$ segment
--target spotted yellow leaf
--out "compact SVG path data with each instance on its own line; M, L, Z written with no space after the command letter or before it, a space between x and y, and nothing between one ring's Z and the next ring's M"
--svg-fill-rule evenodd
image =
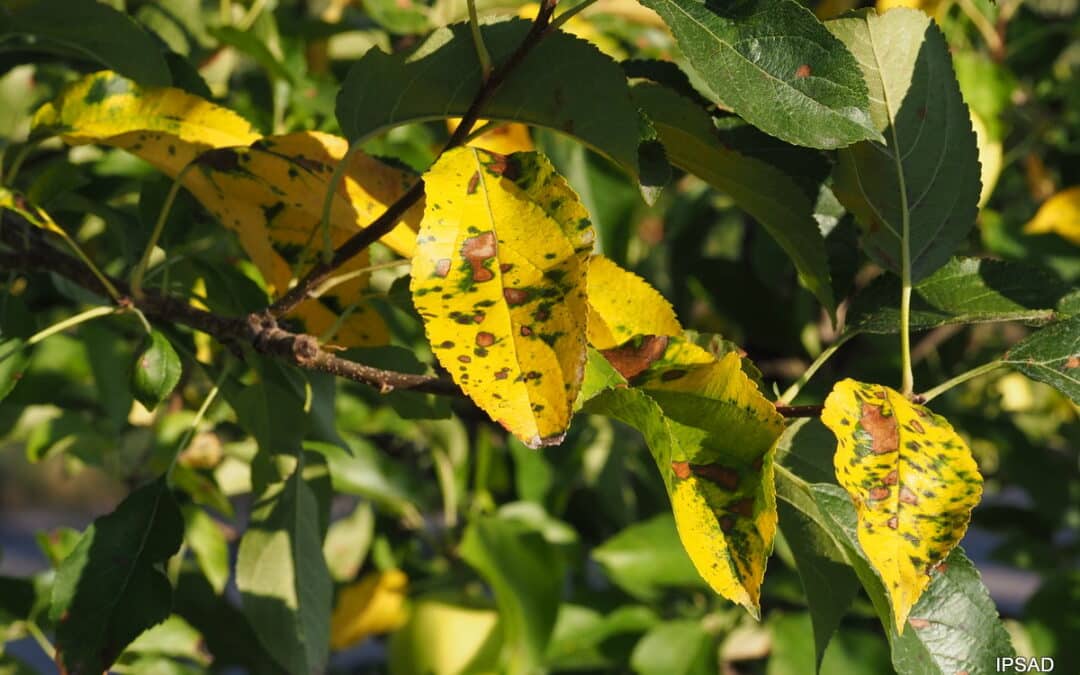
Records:
M612 349L639 335L682 335L682 329L670 304L660 293L641 277L622 268L606 257L597 254L590 263L588 275L588 293L590 313L588 332L589 344L600 350Z
M1024 227L1024 232L1030 234L1054 233L1076 245L1080 245L1080 184L1061 191L1047 199L1041 206L1035 215Z
M759 615L761 585L776 533L777 515L773 475L775 448L783 429L783 419L743 370L738 353L730 352L718 360L689 348L675 354L708 361L701 363L651 368L645 381L634 387L613 388L603 392L585 406L587 411L611 416L642 430L667 488L681 542L699 573L717 593Z
M527 125L519 123L504 123L495 126L469 141L468 146L474 147L501 154L510 154L514 152L523 152L535 150ZM453 132L460 122L460 118L449 118L447 122L448 129ZM478 129L487 124L489 120L479 119L473 129Z
M595 235L587 213L575 194L542 155L528 152L504 156L473 148L450 150L425 175L426 207L413 260L411 292L436 356L463 390L494 419L531 447L560 443L570 420L572 404L582 383L586 355L586 273Z
M969 448L946 420L888 387L845 379L837 384L826 400L821 420L837 438L838 445L834 460L837 479L855 504L858 520L858 538L861 548L881 578L889 597L897 630L902 634L911 609L930 583L930 573L960 541L966 531L971 511L980 501L983 482Z
M331 618L330 647L336 650L344 649L359 643L371 635L391 632L401 627L407 619L406 605L408 581L407 575L398 569L384 572L374 572L366 575L359 581L340 590Z

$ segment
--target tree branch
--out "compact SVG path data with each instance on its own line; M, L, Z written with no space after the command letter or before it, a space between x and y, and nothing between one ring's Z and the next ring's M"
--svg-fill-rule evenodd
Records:
M329 262L320 262L313 266L302 279L268 308L268 315L279 319L289 313L310 296L311 292L343 264L366 249L373 243L390 232L404 213L424 197L424 184L419 180L374 221L352 237L337 249ZM548 35L552 16L558 0L543 0L536 18L523 41L504 63L495 68L483 83L457 127L439 154L464 144L481 115L484 106L508 77L534 48Z

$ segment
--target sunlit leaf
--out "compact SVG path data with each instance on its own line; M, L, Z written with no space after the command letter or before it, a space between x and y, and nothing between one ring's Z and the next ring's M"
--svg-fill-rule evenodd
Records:
M391 570L384 572L373 572L366 575L360 580L341 589L331 619L330 647L336 650L344 649L361 642L370 635L392 632L404 624L407 614L405 606L407 594L408 576L400 570Z
M681 335L682 329L669 302L654 288L639 276L622 268L605 256L597 255L590 262L587 276L589 311L588 337L590 345L601 350L611 349L638 335Z
M879 263L897 274L902 273L904 248L910 257L911 280L917 282L944 264L974 225L980 193L978 151L970 117L954 74L948 48L942 33L927 15L917 10L897 8L879 16L872 10L862 10L827 23L830 29L853 51L870 89L871 113L875 127L882 132L887 142L865 141L840 150L834 177L834 194L862 225L864 249Z
M467 145L500 154L511 154L515 152L523 152L532 151L536 149L532 141L528 126L518 123L497 124L469 141ZM451 132L455 130L460 122L460 118L449 118L446 124ZM489 120L479 119L474 127L474 131L479 129L488 124Z
M587 214L567 185L543 156L528 152L503 157L468 147L448 152L425 176L427 204L413 261L411 291L436 356L461 387L487 413L530 447L560 443L569 423L572 404L582 383L586 354L586 275L594 234Z
M867 111L867 87L859 75L855 59L818 21L810 11L793 0L752 0L724 5L699 0L643 0L643 4L659 13L672 31L681 49L716 97L753 125L792 144L834 149L858 141L879 137Z
M975 132L981 170L980 175L981 190L978 203L980 207L986 204L995 187L1003 167L1003 148L1001 140L993 137L981 117L972 109L970 113L974 134Z
M771 552L777 521L773 474L773 451L784 427L782 418L741 369L740 358L734 351L718 361L667 369L641 385L644 390L623 388L604 391L586 405L586 411L614 417L640 430L648 443L671 499L680 539L699 573L716 592L757 614L766 561Z
M825 402L822 421L837 437L837 450L834 460L837 478L854 502L859 520L858 537L861 548L885 584L898 633L902 633L910 611L930 582L930 569L945 559L965 533L971 512L982 496L982 477L968 447L945 419L887 387L845 379L837 384Z
M407 624L393 635L390 641L389 670L396 675L466 675L496 672L503 637L498 613L491 608L474 606L446 598L432 597L419 600L413 606Z
M814 216L814 204L800 184L784 172L763 160L740 153L722 141L712 120L706 111L695 102L666 87L651 83L640 83L631 90L634 98L646 113L656 130L672 164L699 177L730 196L737 206L754 217L791 259L804 285L831 311L835 303L831 289L830 275L823 237Z
M1080 245L1080 186L1075 186L1063 190L1053 195L1042 204L1034 216L1024 227L1024 232L1028 234L1035 234L1054 233L1076 245Z

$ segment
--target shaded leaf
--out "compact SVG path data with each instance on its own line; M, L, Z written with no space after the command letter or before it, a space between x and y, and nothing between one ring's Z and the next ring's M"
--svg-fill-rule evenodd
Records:
M785 173L765 161L730 149L719 137L715 126L707 113L691 100L657 84L643 83L632 88L633 99L646 112L657 131L672 164L703 179L714 187L728 194L737 205L757 220L792 260L804 285L831 311L835 308L823 236L814 217L814 203L799 184Z
M1024 227L1024 232L1028 234L1035 234L1054 233L1072 243L1080 246L1080 186L1075 186L1063 190L1053 195L1041 205L1035 215Z
M974 258L953 258L941 268L918 283L913 288L910 317L910 330L925 330L945 325L1001 321L1023 321L1042 322L1054 318L1055 309L1070 289L1059 277L1044 268L1019 262ZM894 333L899 331L899 313L900 281L891 275L881 275L855 297L848 315L848 324L858 331L873 333Z
M586 411L614 417L640 430L648 443L668 491L681 541L699 573L715 591L757 615L761 581L774 538L777 519L772 474L773 451L783 428L783 419L742 371L738 354L730 353L719 361L665 370L640 385L644 389L617 389L605 391L587 404Z
M944 559L965 534L971 511L982 496L982 479L969 448L946 420L889 388L847 379L836 384L826 401L821 420L837 437L837 450L834 460L837 478L854 502L859 520L858 539L863 552L886 585L897 631L902 634L910 611L930 582L930 570Z
M159 567L179 550L183 537L183 519L163 477L134 491L111 513L98 519L86 530L69 556L60 564L53 590L50 619L57 623L56 643L59 661L71 675L89 675L107 670L126 646L145 630L164 620L170 613L173 588Z
M243 610L263 647L289 673L307 673L321 670L327 659L332 593L332 583L322 553L318 506L315 494L301 475L302 465L298 463L294 471L282 482L271 483L259 494L253 508L251 523L240 543L236 567L236 582L241 594Z
M129 16L95 0L36 0L21 3L5 17L4 27L0 31L0 52L11 49L30 50L92 60L148 86L168 86L171 82L171 75L160 45ZM32 37L32 40L12 40L15 36Z
M590 260L587 277L589 310L588 339L591 346L601 350L613 348L638 335L681 335L682 329L669 302L643 278L622 268L608 258L598 254Z
M574 194L543 156L532 152L501 156L470 147L447 152L426 175L426 207L412 268L411 293L436 356L463 390L487 413L530 447L557 444L563 439L583 376L586 354L586 276L594 235L588 216Z
M375 515L370 503L361 501L351 514L330 524L323 545L323 550L331 576L335 581L344 582L355 578L371 546L375 529Z
M747 0L722 6L699 0L643 0L644 5L658 12L671 29L680 47L715 96L754 126L791 144L822 148L839 148L858 141L880 137L868 113L867 87L859 75L856 61L837 39L826 30L808 9L793 0Z
M904 255L909 255L912 282L917 282L941 267L965 238L975 221L980 190L978 152L969 114L953 72L947 44L939 29L927 15L915 10L898 8L879 16L872 10L863 10L829 22L829 27L854 54L870 89L871 113L875 128L884 133L885 142L865 141L839 151L834 178L834 194L863 226L863 245L869 255L886 268L901 275Z
M587 606L565 603L560 608L558 618L546 656L547 664L554 670L610 670L624 661L623 652L628 651L630 641L656 624L660 620L652 609L639 605L625 605L603 614ZM674 537L673 523L671 529ZM691 574L696 575L691 568Z
M1075 403L1080 404L1080 317L1075 317L1053 323L1032 334L1009 350L1003 361L1029 377L1053 386L1067 396Z
M401 627L407 618L405 605L409 577L404 572L395 569L384 572L373 572L366 575L360 580L341 589L338 594L331 620L330 647L340 651L361 642L371 635L391 632Z
M9 209L15 212L28 222L40 228L51 231L62 236L67 237L65 232L52 218L49 214L29 201L22 193L0 186L0 213L4 209Z
M7 397L16 386L22 378L24 373L30 362L30 353L25 347L25 341L20 338L11 338L0 343L0 401Z
M998 616L996 608L976 569L960 547L955 548L944 561L929 572L929 584L922 596L912 608L908 619L909 629L900 633L891 616L885 587L862 552L857 533L857 516L849 497L839 487L819 484L807 486L808 493L820 508L821 522L833 535L838 544L844 547L883 624L890 643L893 666L898 672L920 675L952 675L965 671L973 675L997 673L995 658L1015 655L1008 633Z
M459 547L460 556L488 582L495 597L505 642L503 656L505 666L500 672L529 672L540 666L555 623L563 584L562 561L554 546L547 542L541 533L519 520L483 516L469 524Z
M631 656L631 666L637 675L707 675L717 672L716 654L714 639L699 620L688 620L666 621L655 626L637 643Z
M587 42L559 30L546 37L517 66L512 77L501 85L483 107L484 118L551 128L573 136L610 158L631 176L638 177L638 148L641 138L638 113L630 98L625 77L616 63ZM369 138L399 124L451 117L462 117L481 85L481 74L468 24L460 23L438 30L410 54L389 54L373 48L352 66L338 98L337 117L343 131L350 140ZM531 22L516 19L481 26L481 34L495 64L505 61L527 35Z
M172 393L179 381L182 371L179 357L165 335L155 329L147 338L141 350L136 356L132 369L131 386L134 397L148 410L152 411Z

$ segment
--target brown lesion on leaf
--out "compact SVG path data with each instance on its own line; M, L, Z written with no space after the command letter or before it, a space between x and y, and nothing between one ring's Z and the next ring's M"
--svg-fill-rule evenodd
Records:
M669 342L668 336L647 335L642 337L637 345L630 343L600 352L616 371L620 373L624 378L629 379L645 371L656 361L663 356Z
M480 175L479 171L475 171L468 181L466 193L469 195L475 194L477 190L479 183L480 179Z
M496 238L493 231L487 231L464 240L461 249L462 254L472 269L472 280L476 282L484 282L494 278L494 273L484 265L487 261L493 259L497 252Z
M685 480L691 476L691 471L689 463L684 461L680 461L676 462L672 462L671 465L673 472L678 479Z
M507 303L512 306L523 304L529 300L530 296L529 292L521 289L509 288L505 288L503 291L503 296Z
M884 454L897 451L899 447L899 430L895 417L884 415L881 407L864 402L862 406L862 414L859 422L863 428L872 437L872 453L877 454Z
M909 618L909 623L914 629L920 630L929 627L931 622L928 620L920 618Z
M918 496L906 486L901 486L899 493L899 498L902 503L913 505L918 504Z
M892 516L886 523L889 528L895 530L898 528L898 516Z
M451 267L451 260L447 258L437 260L435 267L434 276L444 278L448 275Z
M1068 358L1064 365L1064 369L1073 369L1080 368L1080 355L1075 355Z
M911 428L916 432L921 434L925 434L925 429L918 420L912 420L910 423Z
M495 341L495 337L493 333L483 331L478 333L475 340L477 345L481 347L487 347L493 345Z
M812 73L812 67L808 64L803 64L798 67L794 76L799 79L803 79L809 77Z
M724 490L733 491L737 488L739 480L739 473L735 470L716 463L703 465L693 464L689 465L690 469L695 476L709 481L713 483Z
M740 516L748 518L753 515L753 511L754 499L751 497L746 497L731 504L728 508L729 512Z
M889 488L884 486L877 486L870 489L868 495L870 501L880 501L888 498L890 494Z
M896 485L898 481L898 471L894 469L888 473L884 479L883 484L889 486Z

